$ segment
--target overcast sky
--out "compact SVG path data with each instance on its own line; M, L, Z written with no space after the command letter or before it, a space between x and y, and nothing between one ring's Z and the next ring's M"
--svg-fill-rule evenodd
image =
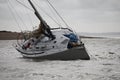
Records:
M72 27L75 31L80 32L93 32L91 33L98 32L120 32L120 0L49 0L54 6L67 23L70 27ZM27 1L28 0L17 0L19 1L26 5L26 6L31 9L28 9L20 4L15 0L0 0L0 30L18 31L28 29L26 30L31 30L34 28L32 27L38 26L39 22L39 21L34 14L32 9ZM52 9L47 6L49 6L46 0L32 0L35 5L39 11L45 21L52 27L59 27L42 11L42 9L46 12L51 16L64 27L65 26L61 21L56 15L53 11L51 12ZM38 6L39 4L39 8Z

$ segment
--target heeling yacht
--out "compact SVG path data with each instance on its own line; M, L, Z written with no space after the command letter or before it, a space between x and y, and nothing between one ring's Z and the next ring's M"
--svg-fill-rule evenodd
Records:
M40 21L40 23L39 28L33 31L30 38L26 38L25 33L23 33L23 36L25 36L24 41L18 42L17 43L15 47L17 51L18 51L24 56L22 57L31 58L48 59L55 60L74 60L76 59L89 60L90 58L83 43L82 42L79 38L77 34L72 30L68 28L50 28L50 27L43 19L37 10L34 5L31 1L32 0L28 0L28 1L33 9L36 16Z

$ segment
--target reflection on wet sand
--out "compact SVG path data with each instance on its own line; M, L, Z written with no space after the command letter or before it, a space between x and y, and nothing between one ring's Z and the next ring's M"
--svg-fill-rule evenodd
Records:
M12 46L12 44L16 41L12 40L1 40L0 43L0 79L3 80L120 80L120 40L118 39L94 39L96 38L91 39L87 38L89 39L83 39L82 41L84 42L88 52L91 57L91 60L73 60L69 61L53 60L47 60L31 59L27 59L22 57Z

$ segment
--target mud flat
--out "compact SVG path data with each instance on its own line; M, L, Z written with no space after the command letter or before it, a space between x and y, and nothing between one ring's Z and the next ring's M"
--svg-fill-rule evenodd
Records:
M85 38L81 40L84 42L88 52L91 58L91 60L72 60L68 61L58 60L48 60L30 59L26 59L21 56L21 54L16 51L12 46L12 44L17 40L0 40L0 80L120 80L120 39L101 39L95 38L93 39Z
M17 39L17 37L19 33L17 32L4 31L0 31L0 40L12 40Z

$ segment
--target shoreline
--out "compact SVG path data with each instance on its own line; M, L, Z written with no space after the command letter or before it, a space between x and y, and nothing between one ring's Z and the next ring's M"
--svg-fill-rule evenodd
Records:
M17 37L19 33L17 32L5 31L0 31L0 40L13 40L17 39Z
M21 32L17 32L5 31L0 31L0 40L17 40L17 38L20 33ZM101 37L97 36L99 37L95 36L90 36L80 35L80 38L84 39L88 38L89 39L107 39L112 37ZM116 39L116 38L115 37L115 39Z

